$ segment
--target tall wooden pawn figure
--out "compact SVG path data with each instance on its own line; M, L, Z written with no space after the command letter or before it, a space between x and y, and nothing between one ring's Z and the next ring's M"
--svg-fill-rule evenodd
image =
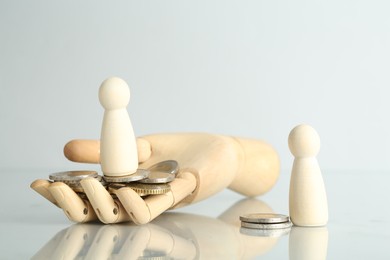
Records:
M102 124L100 146L100 161L103 174L107 176L123 176L132 174L136 172L138 167L138 158L136 141L131 122L126 108L130 99L130 91L128 86L124 80L116 77L112 77L105 80L101 85L99 91L99 99L101 104L105 110Z
M296 226L322 226L327 224L328 218L328 209L326 192L321 172L316 156L320 149L320 139L318 134L315 129L308 125L297 125L290 133L288 139L289 148L294 157L295 157L292 170L290 182L289 201L289 208L291 220Z

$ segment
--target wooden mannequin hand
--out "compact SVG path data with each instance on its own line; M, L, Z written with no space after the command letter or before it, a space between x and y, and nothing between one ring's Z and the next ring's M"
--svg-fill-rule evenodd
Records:
M45 180L38 180L32 183L31 187L50 201L63 209L70 220L78 222L84 222L98 219L104 223L116 223L130 220L138 224L147 223L168 209L187 205L206 198L228 187L247 196L254 196L262 194L270 189L276 181L279 173L279 162L275 151L268 145L260 141L208 134L163 134L146 136L137 140L140 168L146 168L158 162L166 160L177 160L181 169L176 179L170 185L172 190L166 194L149 196L143 199L130 188L121 188L115 192L117 198L113 198L97 179L89 178L80 181L86 196L81 198L66 184L59 182L51 183ZM69 142L65 147L65 155L73 161L86 162L99 162L99 142L95 141L78 140Z

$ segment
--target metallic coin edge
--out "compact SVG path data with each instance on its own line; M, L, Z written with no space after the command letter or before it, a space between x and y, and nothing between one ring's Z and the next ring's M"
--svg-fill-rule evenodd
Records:
M136 183L132 184L129 184L128 187L132 189L139 194L146 195L159 195L164 194L170 191L171 191L171 189L170 185L166 184L155 184L157 185L149 184Z
M146 183L153 184L162 183L160 184L168 183L174 180L175 179L175 175L172 173L160 171L158 172L166 173L167 175L167 177L155 178L150 178L149 176L146 178L138 181L139 183L143 183L148 184ZM149 173L152 174L153 172L153 171Z
M95 171L82 170L80 171L69 171L59 172L53 173L49 175L49 179L55 181L79 181L88 177L90 177L94 178L98 176L98 173ZM76 176L70 176L69 174L73 172L88 172L91 174L87 174Z
M263 213L265 214L273 215L276 217L255 217L252 215L261 215L262 213L254 213L252 214L248 214L240 216L240 220L244 222L251 223L267 224L276 223L280 223L289 222L289 216L280 214L268 213Z
M167 193L171 191L171 189L170 185L166 184L159 184L155 185L151 184L133 183L110 183L107 188L110 194L115 194L115 191L119 190L119 189L128 187L135 191L139 196L155 195L159 195ZM119 186L120 187L115 187L115 186Z
M141 189L142 190L137 189L133 189L139 196L156 195L160 195L165 194L171 191L170 190L170 189L151 190L147 190Z
M257 223L241 222L241 227L255 229L277 229L288 228L292 226L292 222L288 221L290 222L277 223L273 224L263 224Z
M103 179L107 182L112 183L110 182L121 183L133 182L138 181L147 178L148 174L149 176L150 171L145 169L136 169L138 170L134 173L130 175L122 176L104 176Z
M153 168L157 168L160 165L168 164L172 165L172 164L176 167L169 167L172 169L169 171L163 171L161 172L165 172L176 175L179 170L179 165L177 161L173 160L166 160L155 164L149 167L148 170L153 171Z

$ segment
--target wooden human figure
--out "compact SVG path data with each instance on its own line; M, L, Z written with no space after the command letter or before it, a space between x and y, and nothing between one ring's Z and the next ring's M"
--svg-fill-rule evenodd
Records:
M138 165L138 159L136 141L134 134L132 125L126 108L130 99L130 91L126 82L119 78L115 77L112 77L105 80L101 85L99 91L99 99L101 104L105 110L101 129L100 150L100 160L102 171L106 176L121 176L133 174L137 171Z
M320 139L318 134L310 125L297 125L290 133L288 139L289 148L295 158L293 164L290 182L289 201L290 218L294 225L301 226L322 226L327 224L328 218L328 208L325 188L320 169L316 156L320 149Z

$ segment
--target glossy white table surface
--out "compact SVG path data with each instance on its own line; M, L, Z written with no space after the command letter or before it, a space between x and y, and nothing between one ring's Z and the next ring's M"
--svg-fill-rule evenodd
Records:
M329 206L329 224L324 228L304 228L294 227L288 232L266 234L262 233L246 234L245 230L240 229L239 215L244 213L272 211L288 215L288 198L289 172L283 171L275 188L264 196L252 199L247 199L240 195L228 190L224 191L209 199L188 207L164 214L149 224L141 226L126 223L118 225L86 224L72 224L59 209L53 206L28 187L34 179L45 178L51 171L50 170L1 170L3 185L1 189L0 239L1 243L0 259L229 259L390 259L390 175L386 172L322 171L327 190Z

